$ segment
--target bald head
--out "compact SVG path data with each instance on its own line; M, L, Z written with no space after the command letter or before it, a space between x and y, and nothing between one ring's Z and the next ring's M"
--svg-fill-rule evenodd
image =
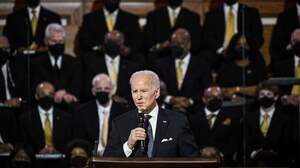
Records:
M111 31L106 34L104 38L104 51L105 53L113 58L114 58L119 55L120 55L121 51L121 48L124 47L124 36L121 32L117 31Z
M300 42L300 28L297 28L299 29L295 29L292 33L291 38L291 43L294 44L298 42Z
M203 101L209 111L214 112L221 108L223 101L223 95L222 91L220 87L210 87L206 89L204 93Z
M54 96L55 88L50 82L43 82L39 84L36 89L36 94L38 98L46 96L50 96L52 97Z
M174 47L179 47L183 49L183 50L180 56L179 57L181 56L185 56L189 51L191 47L191 38L189 33L186 29L180 28L178 29L172 34L171 39L171 46ZM178 57L179 56L176 56L174 57Z
M120 32L116 30L109 32L105 34L104 41L104 43L108 41L114 41L119 43L117 44L121 44L120 45L124 43L124 37L123 33Z

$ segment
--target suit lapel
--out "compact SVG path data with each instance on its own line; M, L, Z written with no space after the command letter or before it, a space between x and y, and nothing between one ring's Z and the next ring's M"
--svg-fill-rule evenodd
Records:
M61 128L60 123L61 125L60 121L60 117L55 108L53 110L53 126L52 130L53 138L53 143L55 147L55 144L59 144L57 142L59 133L59 129L57 128Z
M47 20L46 19L48 18L44 17L44 10L42 6L40 9L40 13L39 13L37 26L36 31L35 38L34 36L35 41L39 43L40 42L36 40L41 38L39 37L42 37L43 32L44 34L43 30L44 32L43 26Z
M93 138L96 140L98 140L100 135L99 134L100 130L99 132L100 124L100 118L98 112L97 103L96 105L96 100L91 103L93 103L90 110L89 109L89 113L91 113L91 118L88 119L86 124L89 124L87 125L91 124L92 126L93 131L95 131L93 135L97 135L97 136Z
M39 112L36 107L36 109L33 111L32 118L32 129L35 136L34 135L36 143L37 144L41 145L41 147L44 147L45 145L45 141L44 132L41 119L39 113Z
M170 90L176 90L176 92L179 92L178 88L177 77L176 72L175 59L171 59L168 64L169 64L169 69L168 67L169 72L168 74L164 74L166 75L166 79L168 79L167 75L168 76L170 76L170 81L166 81L164 82L168 82L171 87L170 89ZM171 88L174 88L172 89Z
M192 57L191 55L190 60L188 64L187 70L185 76L184 76L182 85L181 90L182 91L184 90L186 83L187 85L187 81L188 81L192 78L192 74L196 72L194 69L193 59L193 55Z
M169 123L168 115L166 111L162 109L159 109L158 117L157 122L156 129L156 133L154 143L153 152L152 156L156 157L155 156L159 153L159 147L161 143L161 141L165 135L167 131Z
M219 27L218 29L220 32L221 37L218 38L222 39L222 43L223 43L225 35L226 22L225 17L226 15L225 14L224 5L222 5L219 9L217 13L218 13L217 16L218 14L217 18L219 18L220 22L221 23L217 26Z

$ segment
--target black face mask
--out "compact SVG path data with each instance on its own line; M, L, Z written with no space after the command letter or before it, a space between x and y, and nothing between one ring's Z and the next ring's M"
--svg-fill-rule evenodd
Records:
M236 3L238 1L236 0L224 0L225 3L230 6Z
M40 0L25 0L27 1L27 5L32 8L35 8L36 7L40 4Z
M172 45L170 49L171 51L171 55L175 58L181 58L182 57L184 53L184 49L181 47L177 45L173 45L173 47Z
M87 157L79 156L74 156L76 157L72 157L71 160L71 166L75 168L83 168L87 166L88 159Z
M57 58L59 56L64 54L65 46L64 44L56 44L52 45L49 45L48 48L50 52L53 56Z
M105 3L105 8L111 13L112 13L119 8L119 4L120 2L115 0L111 1L112 0L107 0Z
M101 105L106 105L104 104L108 103L109 99L109 93L107 92L99 91L101 92L96 92L96 98Z
M249 58L250 54L250 50L248 48L240 47L236 49L235 52L236 52L235 59L238 60Z
M42 97L38 99L38 103L41 107L42 108L47 111L52 107L54 102L53 98L49 96L44 96L46 97Z
M10 54L9 50L8 50L4 48L0 48L0 65L2 65L6 63L6 62L9 58Z
M292 48L295 55L299 57L300 57L300 42L296 42L293 46L293 48Z
M105 53L109 55L110 57L115 58L116 56L120 54L120 47L117 43L112 41L109 41L105 43L104 46Z
M176 8L182 4L182 0L169 0L168 3L169 1L169 6L173 8Z
M212 112L214 112L221 108L222 106L223 101L219 98L215 98L217 97L213 98L209 100L208 99L207 106L206 104L208 110Z
M24 160L20 161L13 160L12 163L12 167L15 168L31 168L32 166L30 161L24 161L26 160L22 161Z
M260 105L264 108L268 108L272 106L273 105L275 101L273 97L270 98L265 96L261 98L258 99L260 100L258 100Z

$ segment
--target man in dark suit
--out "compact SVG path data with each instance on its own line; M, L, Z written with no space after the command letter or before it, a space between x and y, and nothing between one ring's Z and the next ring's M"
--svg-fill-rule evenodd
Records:
M20 84L15 82L17 81L17 77L14 70L15 70L15 58L13 58L12 54L8 40L5 36L0 36L0 87L0 103L2 103L8 106L12 106L16 107L20 106L21 100L22 102L21 96L18 91L21 89L17 88L21 85Z
M207 13L205 18L204 27L204 41L206 45L206 49L212 54L207 56L207 58L215 69L218 69L221 62L224 61L223 54L227 47L232 36L237 33L245 34L253 38L256 48L260 48L263 44L264 41L263 36L263 29L261 19L258 10L240 3L236 0L224 0L224 4L214 10Z
M295 5L295 6L286 10L282 12L278 15L276 24L273 29L269 51L270 51L272 68L274 68L273 65L282 61L283 60L289 59L293 57L293 54L291 53L292 47L290 42L291 40L291 35L292 33L295 29L300 27L299 17L300 15L299 11L300 7L300 1L298 1Z
M154 66L154 71L156 71L160 77L162 81L164 81L166 85L167 89L169 95L165 98L165 102L171 105L175 111L180 111L187 112L189 108L198 103L201 102L201 98L205 89L210 85L211 81L211 74L209 68L202 59L190 53L191 41L190 35L187 30L181 28L176 30L173 34L171 38L171 57L167 57L157 61Z
M83 76L85 77L84 82L84 90L85 96L88 100L91 96L92 98L91 91L91 83L94 76L99 73L105 73L109 75L114 85L113 96L121 99L125 98L126 102L131 100L129 83L128 82L131 74L140 69L140 65L127 59L126 58L121 51L124 45L124 36L121 32L117 31L111 31L113 32L108 32L105 36L103 47L103 52L95 51L90 52L86 54L83 58L83 69L84 73Z
M26 0L27 6L18 10L7 16L6 20L6 24L3 31L3 34L8 37L11 44L12 49L16 49L20 50L29 48L32 49L38 49L44 46L44 36L45 30L48 24L53 23L61 23L61 19L60 16L53 12L46 9L40 5L40 0Z
M3 152L12 152L14 144L15 146L19 141L20 139L18 138L22 138L17 134L20 133L17 128L17 124L15 116L13 112L9 110L3 109L0 106L0 153Z
M35 57L32 62L32 68L33 80L34 80L32 88L35 88L37 84L43 81L48 81L54 84L54 85L57 90L54 97L54 101L59 104L63 102L68 103L77 102L82 90L81 71L81 65L79 61L75 58L69 55L64 54L66 35L64 29L60 24L52 23L47 26L46 30L45 43L49 50L46 54L39 57Z
M291 146L292 143L290 121L284 112L275 104L278 99L278 87L264 83L263 83L258 86L258 98L259 108L257 111L249 112L245 118L245 122L246 130L245 134L246 146L246 153L250 163L255 164L261 166L287 166L291 161L291 156L294 150Z
M183 0L168 0L168 6L166 6L151 12L147 15L147 21L144 30L145 40L144 38L145 46L147 52L150 50L162 48L167 43L169 43L171 36L176 29L180 28L184 28L190 32L191 36L191 50L193 54L197 54L201 48L203 43L202 38L200 22L200 17L198 14L191 11L186 8L181 6Z
M126 36L125 45L132 49L132 50L139 49L141 44L141 32L138 21L138 17L123 10L119 8L120 0L106 0L103 8L99 10L90 13L84 16L83 21L78 33L78 38L80 54L82 54L88 51L99 50L102 46L104 39L105 34L113 30L117 30L121 32Z
M183 114L170 111L159 108L156 101L160 94L160 82L158 77L153 71L138 71L132 75L130 80L132 97L137 108L138 109L126 113L113 120L112 127L112 131L106 148L103 156L128 157L135 157L139 156L154 157L183 157L194 156L198 154L198 149L191 131L187 120Z
M61 152L59 153L63 153L65 149L65 146L69 141L71 137L71 130L70 132L71 124L71 117L66 113L53 107L55 89L52 84L47 82L43 82L37 86L36 92L35 96L38 102L38 106L31 109L33 110L23 114L20 118L20 126L22 130L23 134L24 143L29 145L34 149L35 153L47 154Z
M108 137L111 127L111 122L114 118L123 113L127 111L125 106L119 103L114 102L112 98L113 84L111 80L108 75L101 73L103 74L97 74L93 79L92 83L93 87L92 89L92 93L95 99L84 104L76 111L74 117L75 121L74 132L76 138L84 139L88 141L92 144L97 143L98 147L97 148L97 155L102 156L107 143Z
M229 112L225 111L222 107L223 99L223 95L222 91L220 87L211 87L206 89L204 94L203 101L205 105L204 107L199 107L196 112L189 116L189 121L199 147L200 151L204 151L210 147L214 147L220 152L219 155L224 158L225 165L232 165L233 161L233 155L237 153L239 144L240 137L240 133L239 122Z

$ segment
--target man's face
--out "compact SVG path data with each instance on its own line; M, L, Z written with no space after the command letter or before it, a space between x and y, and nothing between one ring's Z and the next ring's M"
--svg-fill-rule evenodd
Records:
M131 86L132 97L136 106L140 112L149 113L154 108L156 104L156 100L159 96L160 92L159 88L154 88L154 86L151 86L151 79L149 76L141 75L140 76L136 76L132 81Z

